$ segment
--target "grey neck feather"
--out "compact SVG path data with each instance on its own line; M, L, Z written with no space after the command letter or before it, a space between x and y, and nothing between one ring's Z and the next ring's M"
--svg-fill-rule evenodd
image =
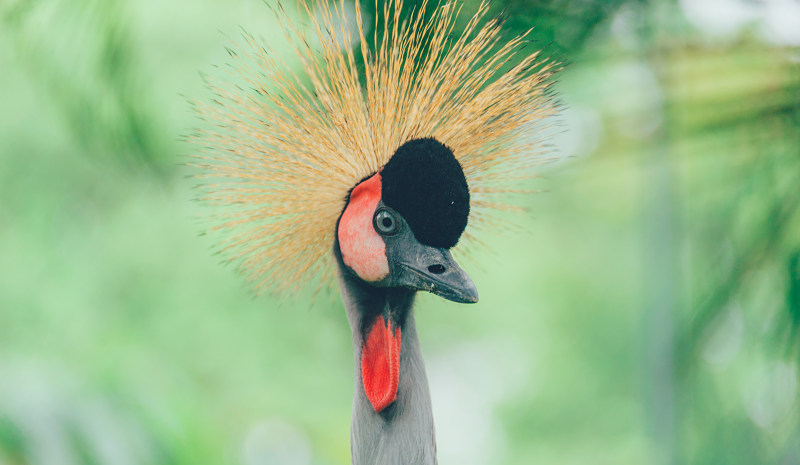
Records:
M352 465L429 465L437 463L433 420L429 389L412 310L414 292L401 289L378 289L358 282L345 271L340 269L339 277L341 292L353 335L355 375L355 388L351 426ZM402 328L402 335L398 390L396 401L380 413L376 413L366 396L361 377L362 316L379 314L385 307L392 312L405 315L405 322Z

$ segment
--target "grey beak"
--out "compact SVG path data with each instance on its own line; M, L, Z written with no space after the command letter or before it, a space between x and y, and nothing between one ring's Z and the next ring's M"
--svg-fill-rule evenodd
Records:
M478 301L478 292L473 281L454 260L449 250L426 246L414 240L406 240L393 249L395 267L392 271L394 285L427 291L452 301L462 303L474 303Z

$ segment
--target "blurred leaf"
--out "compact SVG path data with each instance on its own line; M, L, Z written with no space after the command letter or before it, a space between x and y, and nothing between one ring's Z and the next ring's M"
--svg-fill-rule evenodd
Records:
M114 0L79 0L68 2L53 0L40 0L36 2L20 2L0 11L0 21L16 52L18 61L23 66L41 91L49 95L62 120L85 150L86 155L130 164L141 165L157 170L172 169L174 162L167 158L163 140L167 135L160 132L159 116L149 99L144 75L140 73L133 40L127 24L124 3Z
M24 457L28 455L26 444L22 433L17 426L11 419L4 416L0 413L0 458L12 464L19 464L26 463Z

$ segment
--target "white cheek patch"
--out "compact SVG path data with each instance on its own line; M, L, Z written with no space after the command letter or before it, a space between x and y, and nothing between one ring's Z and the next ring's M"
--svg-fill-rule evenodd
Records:
M360 184L352 191L349 203L342 216L339 223L338 234L339 245L344 263L362 279L369 282L377 282L389 275L389 268L384 241L373 227L373 216L381 197L381 179L379 173Z

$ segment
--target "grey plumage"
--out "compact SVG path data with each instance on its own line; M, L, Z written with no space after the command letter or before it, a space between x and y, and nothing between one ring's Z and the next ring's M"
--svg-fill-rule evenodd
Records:
M429 465L437 463L433 417L428 384L413 315L413 303L415 291L394 288L378 289L369 287L359 282L344 270L340 270L339 279L342 297L353 334L355 377L355 388L351 426L351 448L353 465ZM360 367L362 340L361 324L363 316L385 311L404 314L405 318L402 335L402 349L400 359L400 378L396 400L391 406L379 413L375 412L364 391Z

